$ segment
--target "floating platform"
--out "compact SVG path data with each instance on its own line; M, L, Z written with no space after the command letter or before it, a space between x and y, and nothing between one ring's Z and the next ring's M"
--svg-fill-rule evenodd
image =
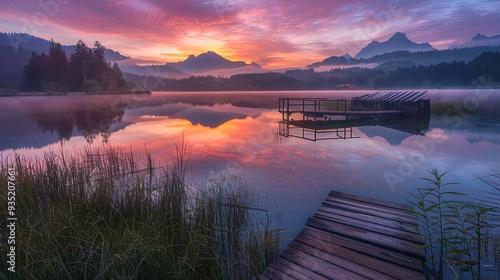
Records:
M297 137L313 141L322 140L357 138L352 135L352 127L372 125L386 126L414 134L421 135L421 131L427 128L430 118L430 100L421 98L427 91L396 91L394 92L378 92L357 97L350 100L319 98L279 98L279 112L283 115L280 124L280 135L287 137ZM295 134L296 128L302 130Z
M290 116L297 113L302 114L303 118L312 117L324 117L328 120L328 116L344 116L348 119L355 117L379 117L388 115L397 117L406 116L430 116L430 100L420 98L428 91L396 91L394 92L378 92L353 98L351 100L343 99L311 98L279 98L279 112L281 112L283 121L291 119Z
M403 205L332 191L325 200L314 216L309 218L303 230L264 272L263 279L406 279L425 279L423 267L425 256L420 248L423 244L422 239L417 230L416 216L409 212L410 208Z

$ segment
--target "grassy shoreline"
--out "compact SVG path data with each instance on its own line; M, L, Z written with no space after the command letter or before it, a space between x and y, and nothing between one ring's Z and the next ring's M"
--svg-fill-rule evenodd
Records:
M192 191L185 186L183 176L190 159L182 145L178 150L178 162L172 167L158 167L148 153L139 158L126 150L113 147L89 148L68 154L47 153L44 158L33 160L16 156L2 157L0 163L0 185L7 186L9 178L8 169L15 170L15 193L17 225L16 232L16 274L8 271L8 264L3 261L0 267L0 279L120 279L124 277L135 279L250 279L261 274L278 253L280 243L279 234L265 210L255 208L255 196L245 184L222 175L217 179ZM8 217L7 203L1 203L0 210L2 217ZM0 200L6 202L8 197L7 188L1 188ZM7 236L7 222L5 218L1 222L2 236ZM0 246L2 252L8 252L7 244L3 241Z

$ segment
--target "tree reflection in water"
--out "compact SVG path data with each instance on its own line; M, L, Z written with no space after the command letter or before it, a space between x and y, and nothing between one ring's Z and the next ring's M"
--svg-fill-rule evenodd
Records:
M108 142L111 134L110 128L114 124L121 123L125 110L135 104L128 98L122 96L113 98L113 96L107 97L101 96L95 99L87 98L86 99L78 98L73 102L65 102L60 104L57 102L48 106L45 105L30 109L31 117L44 132L49 131L52 133L56 133L60 140L68 140L76 134L83 136L89 144L92 144L98 136L101 136L103 142ZM63 107L57 105L65 105Z

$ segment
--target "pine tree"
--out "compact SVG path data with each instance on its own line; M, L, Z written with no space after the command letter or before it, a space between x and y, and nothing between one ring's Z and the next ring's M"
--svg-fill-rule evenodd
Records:
M40 55L38 55L34 52L33 52L28 64L24 66L23 71L27 86L29 89L33 89L33 91L43 90L43 84L49 81L50 78L49 73L49 58L43 53Z
M62 49L62 45L60 43L56 43L52 38L50 42L49 55L49 68L50 78L55 87L62 86L66 86L68 79L68 62L65 51Z
M71 56L69 63L70 81L70 87L75 90L80 90L83 83L86 78L86 73L87 69L91 63L93 56L92 50L88 47L86 45L82 40L78 40L75 51Z
M86 72L86 78L90 80L94 79L97 80L101 74L101 73L105 72L109 72L111 71L111 67L107 64L105 60L104 48L97 40L94 45L94 48L91 61L89 66L87 67Z
M123 88L126 86L126 82L123 77L123 73L116 62L115 61L112 68L113 70L113 74L114 78L117 83L118 88Z

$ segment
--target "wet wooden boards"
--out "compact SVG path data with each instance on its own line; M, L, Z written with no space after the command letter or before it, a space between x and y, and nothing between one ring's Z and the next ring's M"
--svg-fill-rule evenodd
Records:
M367 279L425 279L423 268L424 256L420 248L423 244L417 229L416 217L409 212L409 208L403 205L332 191L325 200L314 216L309 218L303 230L266 270L263 279Z

